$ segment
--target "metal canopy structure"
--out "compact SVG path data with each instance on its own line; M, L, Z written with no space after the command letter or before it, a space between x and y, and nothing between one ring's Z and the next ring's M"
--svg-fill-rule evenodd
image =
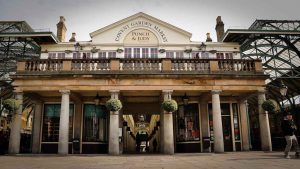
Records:
M14 73L16 69L16 61L19 59L24 59L39 58L41 49L39 44L44 43L57 43L56 37L50 32L36 32L24 21L0 21L0 80L9 80L9 74Z
M222 39L223 42L237 42L241 45L240 49L242 58L253 59L261 59L263 63L264 72L271 77L266 81L267 85L267 96L275 100L279 103L283 100L290 100L293 104L293 97L300 95L300 20L257 20L247 29L228 29ZM279 95L279 89L282 82L288 87L288 93L286 99Z
M0 21L0 98L3 99L9 98L13 96L13 91L12 93L13 88L11 84L12 82L10 75L16 73L16 64L19 59L27 59L38 58L40 57L41 49L40 44L57 43L58 41L54 34L48 31L44 32L40 30L36 31L31 28L25 21ZM27 98L24 98L24 103L28 103ZM24 104L25 108L27 104Z

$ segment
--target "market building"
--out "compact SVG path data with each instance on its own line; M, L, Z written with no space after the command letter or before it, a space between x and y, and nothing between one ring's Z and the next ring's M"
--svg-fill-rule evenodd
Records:
M123 153L150 152L158 152L166 154L171 154L183 152L211 152L248 151L250 147L249 117L247 107L247 99L253 95L257 96L257 109L259 116L259 129L261 145L261 150L272 151L272 146L268 113L263 110L261 105L266 98L265 94L266 80L268 76L264 74L261 60L249 59L241 59L240 52L240 44L234 41L221 42L224 35L224 25L220 17L217 18L216 31L219 42L213 42L208 32L206 41L202 42L190 41L192 34L175 26L143 13L138 13L90 33L91 41L77 41L75 32L69 42L65 38L67 29L65 25L65 18L61 16L57 28L57 36L50 32L32 33L24 33L24 37L28 36L40 42L41 51L40 58L18 61L16 74L12 75L16 98L22 100L25 95L35 103L32 130L32 153L53 153L64 154L79 153L86 154L97 153L106 153L115 155ZM9 147L9 153L19 153L20 147L20 122L22 111L22 106L13 117ZM119 98L124 106L119 112L107 112L105 102L110 98ZM171 98L178 102L178 111L171 113L167 113L161 110L161 102Z

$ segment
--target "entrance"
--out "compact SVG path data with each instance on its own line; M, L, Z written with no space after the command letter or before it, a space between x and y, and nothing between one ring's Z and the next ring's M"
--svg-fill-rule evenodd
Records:
M156 114L130 114L126 115L123 115L124 122L123 123L123 136L123 153L128 154L152 153L158 153L160 148L159 144L160 140L160 115Z

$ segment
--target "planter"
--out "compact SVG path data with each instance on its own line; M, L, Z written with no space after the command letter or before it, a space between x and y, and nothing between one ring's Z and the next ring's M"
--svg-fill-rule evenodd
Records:
M169 112L173 112L177 110L178 108L177 102L175 100L169 99L171 100L167 100L162 103L162 107L164 111Z
M120 100L118 99L111 99L106 102L106 106L109 111L116 112L120 110L121 108L122 110L122 104Z
M20 107L21 103L20 100L12 99L7 99L3 101L3 104L4 108L11 112L15 111L16 110Z
M263 102L262 107L264 110L269 112L270 113L276 112L275 111L275 105L271 100L267 100Z

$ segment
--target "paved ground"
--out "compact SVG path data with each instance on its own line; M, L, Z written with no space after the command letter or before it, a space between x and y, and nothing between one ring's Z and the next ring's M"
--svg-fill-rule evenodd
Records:
M6 156L0 156L0 168L3 169L143 169L208 169L263 169L300 169L300 159L294 159L293 155L291 159L284 159L281 152L263 153L265 152L233 152L235 153L214 154L210 153L192 154L177 154L172 156L164 155L125 155L119 156L97 155L64 156L44 155L28 155Z

